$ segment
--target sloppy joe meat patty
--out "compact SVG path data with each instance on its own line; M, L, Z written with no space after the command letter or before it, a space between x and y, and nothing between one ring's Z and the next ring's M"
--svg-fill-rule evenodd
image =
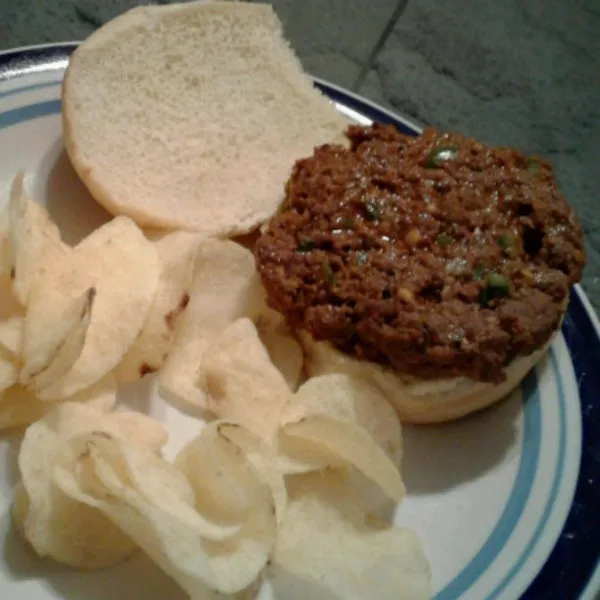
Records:
M457 133L443 134L432 128L417 137L403 135L392 125L374 125L370 127L351 126L347 133L351 148L330 144L317 148L312 157L297 161L287 185L285 200L279 213L271 219L256 245L257 266L271 306L285 315L291 326L308 330L316 340L328 340L344 351L421 378L464 376L477 380L499 382L504 378L503 367L519 355L527 355L544 344L561 323L570 286L580 279L584 261L582 233L576 217L557 188L550 164L508 148L491 148Z

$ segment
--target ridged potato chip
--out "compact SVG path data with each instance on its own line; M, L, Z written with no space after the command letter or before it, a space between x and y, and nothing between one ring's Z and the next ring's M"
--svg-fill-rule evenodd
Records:
M177 324L174 342L166 362L159 374L160 393L169 401L207 410L207 400L205 391L197 385L199 369L206 350L226 327L241 317L257 318L264 308L264 294L254 264L254 258L251 252L235 242L226 240L206 239L200 244L194 269L194 277L188 307Z
M0 214L0 277L9 276L12 267L14 263L14 259L11 245L8 237L9 219L8 212L5 208Z
M0 393L9 388L17 382L19 373L19 368L14 359L4 348L0 346Z
M137 412L125 411L117 411L110 415L111 422L117 426L119 433L123 439L128 440L137 447L157 453L165 446L168 441L168 434L165 428L159 422L144 415Z
M209 423L196 438L187 444L178 454L175 461L176 466L186 475L194 490L198 510L215 522L243 526L249 519L253 519L256 511L265 515L270 512L273 502L269 489L264 483L250 460L243 450L224 434L224 429L233 425L220 420Z
M199 511L214 522L239 527L250 515L257 496L257 488L260 484L240 449L221 434L219 421L213 421L203 430L201 434L186 445L176 457L175 464L187 477L194 491ZM248 487L253 491L249 494L245 494Z
M65 375L39 391L39 398L46 400L65 398L90 385L115 368L139 334L154 301L160 272L160 264L156 250L133 221L125 217L117 217L95 231L83 240L64 257L47 268L42 278L32 291L28 310L25 334L26 345L33 348L37 346L37 340L43 336L48 323L56 322L70 303L90 288L95 288L96 292L91 318L81 353L70 370Z
M278 437L278 445L281 469L285 474L306 473L328 467L354 467L375 483L393 500L398 502L403 499L405 492L399 469L402 456L402 443L400 422L396 414L376 387L363 380L342 374L329 374L310 379L303 384L286 405L281 418L281 430Z
M25 311L15 297L12 286L12 281L9 276L4 275L0 275L0 346L14 359L20 361L23 346L24 330L24 321Z
M23 364L20 374L20 382L38 393L45 388L49 386L69 372L81 354L92 317L92 310L96 294L96 289L91 287L69 303L64 311L56 321L47 323L45 328L38 328L33 334L29 317L25 321L27 334L25 340L23 355Z
M19 172L13 180L7 209L8 219L7 235L10 246L9 256L13 259L9 268L13 282L15 295L23 306L27 306L32 285L44 272L47 267L61 261L67 247L62 243L59 231L43 207L32 200L27 194L24 187L25 172Z
M200 367L200 380L207 390L209 401L209 408L220 418L237 422L260 438L270 442L275 438L283 409L291 397L291 393L285 380L279 370L273 365L253 323L247 318L242 318L227 327L209 348Z
M0 346L16 361L20 362L24 336L24 317L19 315L14 315L0 321Z
M122 529L129 532L129 524L123 525L122 518L126 520L132 509L148 521L146 526L151 527L154 519L162 517L163 521L159 527L164 525L167 530L188 528L210 541L220 541L230 538L238 532L238 527L226 527L211 523L195 510L193 491L183 473L147 448L143 450L105 432L96 431L69 439L59 453L53 475L57 483L69 496L82 502L98 508ZM137 534L133 534L132 539L137 540Z
M131 436L131 425L123 431L113 419L112 414L106 414L81 404L68 402L59 404L26 430L21 446L18 460L21 476L22 489L12 512L18 528L38 555L50 557L60 563L83 569L96 569L108 567L125 559L136 549L136 545L117 527L98 510L71 498L59 489L53 479L53 472L63 447L72 438L89 432L123 438L127 436L129 443L136 444L136 439ZM135 414L141 428L161 428L160 424L141 414ZM144 438L155 439L155 434Z
M286 407L282 416L282 424L300 421L307 416L324 416L352 423L365 429L389 456L398 467L402 462L402 439L401 426L397 413L378 389L368 381L341 373L333 373L310 378L302 385Z
M287 478L289 504L286 517L278 534L272 574L272 585L275 597L290 600L364 600L370 598L381 600L428 600L431 596L430 566L418 539L412 531L395 526L370 513L359 503L346 483L343 472L326 471L305 475L295 475Z
M405 497L405 489L400 472L382 448L377 444L366 430L351 422L330 417L319 415L306 417L295 423L288 423L284 425L282 435L308 442L317 446L322 446L340 460L356 468L375 483L391 499L400 503ZM285 448L289 452L290 444Z
M17 384L0 393L0 429L20 427L33 423L42 417L54 408L55 404L50 402L41 402L34 393ZM66 401L80 403L101 412L110 412L116 404L117 389L114 374L110 373L88 388L78 392Z
M280 371L273 365L253 323L248 318L242 318L230 325L209 348L201 365L200 378L208 393L210 409L220 418L230 420L247 429L264 442L265 451L277 452L279 469L286 473L308 472L330 466L352 465L373 481L394 500L401 501L405 494L403 482L397 467L379 444L393 443L395 453L401 452L399 421L376 389L366 383L357 382L356 389L352 389L353 382L343 376L322 379L314 383L308 382L293 396ZM375 439L384 428L391 439ZM393 419L390 425L380 425L379 420L384 417ZM368 413L367 429L362 420ZM368 406L373 397L375 404L372 409Z
M242 453L219 434L216 422L205 427L198 437L182 450L176 461L178 468L111 436L91 434L73 441L69 448L76 450L74 463L62 461L55 471L55 479L63 491L71 496L98 508L134 540L169 575L193 598L203 598L210 592L233 594L246 589L260 576L275 543L275 521L270 491L256 475ZM184 498L177 491L180 485L169 481L176 475L191 483L190 497ZM225 505L231 501L235 504L228 510ZM205 496L205 491L215 496Z
M167 358L173 339L174 331L179 318L189 303L195 258L201 239L197 234L179 231L162 234L147 235L157 251L161 266L161 273L154 302L140 333L121 361L116 371L118 379L123 382L135 381L145 375L161 368Z
M218 428L219 434L237 446L244 454L262 481L270 488L274 503L278 528L282 521L287 507L287 494L283 474L274 448L242 426L233 422L221 421Z
M291 391L296 391L303 375L303 365L304 357L302 348L286 324L283 316L271 309L267 309L257 320L256 325L260 338L266 349L272 362L282 374Z

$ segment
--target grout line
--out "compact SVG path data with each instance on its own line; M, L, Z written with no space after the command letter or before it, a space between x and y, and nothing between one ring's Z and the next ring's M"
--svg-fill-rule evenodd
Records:
M382 31L381 34L363 65L356 79L350 88L354 92L358 91L362 85L368 73L392 31L397 22L407 7L408 0L399 0L393 12Z

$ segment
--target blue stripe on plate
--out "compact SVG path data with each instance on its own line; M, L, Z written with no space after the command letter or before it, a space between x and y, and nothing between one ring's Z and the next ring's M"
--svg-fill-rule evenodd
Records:
M600 569L600 519L597 514L600 503L600 338L588 312L581 299L582 289L578 287L572 291L568 309L562 329L572 360L578 384L582 416L582 452L580 470L574 498L566 523L550 556L523 596L521 600L570 600L578 598L586 587L596 569ZM415 135L419 133L418 128L386 109L320 80L316 86L333 100L345 105L374 121L397 124L404 133Z
M581 300L579 288L571 293L569 305L562 329L570 354L578 384L582 415L582 450L580 470L574 498L566 523L549 559L523 596L523 600L538 600L575 599L581 596L596 569L600 567L600 519L598 515L600 504L600 340L586 308Z
M582 471L578 483L575 501L565 528L549 560L524 597L540 600L544 598L576 598L587 582L600 554L600 521L595 510L600 503L600 485L594 485L600 473L600 451L597 444L600 439L600 404L596 400L600 386L600 340L596 334L586 310L575 292L572 298L563 330L573 361L583 402L584 432L584 455L582 459ZM389 111L350 95L318 81L317 86L330 97L364 114L373 120L396 123L404 133L417 134L417 130L409 124L401 121ZM60 112L60 101L56 100L33 105L0 114L0 129L27 120ZM525 405L525 439L534 432L527 432L527 413L535 403L529 399ZM567 578L560 575L565 569L568 561L571 575ZM506 515L512 497L512 493L504 512ZM568 581L567 587L560 588L561 582ZM66 47L63 52L70 53L73 47ZM530 385L529 379L524 382L525 387ZM577 543L582 538L589 543ZM539 399L536 406L539 412ZM521 463L525 458L525 449Z
M53 87L61 85L61 81L56 81L52 82L47 82L34 84L17 88L3 92L0 92L0 99L9 96L34 90L41 89L49 87Z
M458 575L441 591L435 596L434 600L454 600L470 588L498 555L512 534L529 499L538 462L541 442L539 393L536 374L533 370L521 385L524 402L524 427L521 457L514 485L502 515L488 538L476 555ZM61 100L53 100L30 105L0 113L0 129L28 120L60 112Z
M566 410L564 388L555 352L552 348L550 354L553 375L557 385L559 400L559 445L556 469L554 475L550 493L543 511L542 517L537 525L532 537L516 563L503 580L488 596L486 600L496 600L510 582L517 575L529 558L537 544L542 533L546 527L557 497L565 467L566 453Z
M538 464L541 444L541 424L539 391L536 373L534 369L526 378L521 386L524 405L524 425L522 446L520 462L512 491L502 514L491 534L478 552L463 570L442 590L435 596L433 600L456 600L472 586L495 559L511 536L521 516L529 498Z
M0 113L0 130L29 120L41 117L59 113L61 109L61 100L50 100L20 107Z

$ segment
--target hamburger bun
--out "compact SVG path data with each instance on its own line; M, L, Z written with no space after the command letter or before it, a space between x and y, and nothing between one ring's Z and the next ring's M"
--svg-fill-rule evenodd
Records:
M402 422L416 424L431 424L455 420L485 408L499 401L516 389L529 372L542 358L547 352L552 340L530 355L517 358L505 369L506 380L499 384L477 381L462 377L433 380L423 380L398 373L377 363L357 359L338 350L328 342L317 342L306 332L298 332L298 336L306 355L305 368L306 374L311 377L331 373L343 373L365 379L377 387L395 409Z
M312 155L298 160L286 187L286 198L281 210L269 220L256 243L255 258L270 306L284 315L290 328L305 332L320 343L308 344L310 376L340 369L359 373L378 384L405 422L426 423L453 420L489 405L513 390L544 353L562 323L571 286L580 279L585 257L580 223L556 185L551 165L513 149L490 147L461 134L428 128L419 136L404 135L392 125L350 126L349 148L327 145L315 149Z
M284 185L296 158L312 151L313 147L340 137L348 122L316 88L282 35L281 24L269 5L236 2L193 2L163 6L142 6L126 12L100 28L73 53L62 85L63 125L66 148L74 168L95 199L114 215L127 215L143 227L187 229L222 238L249 232L275 212L283 197Z

